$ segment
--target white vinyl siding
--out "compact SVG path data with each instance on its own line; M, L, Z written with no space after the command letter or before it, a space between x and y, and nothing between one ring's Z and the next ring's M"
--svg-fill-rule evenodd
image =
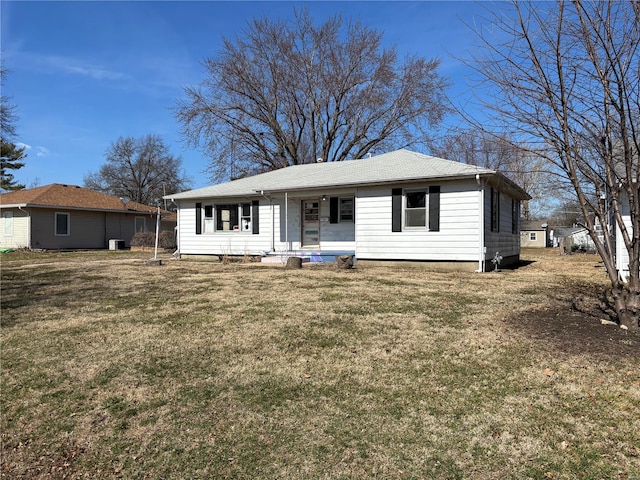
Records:
M621 231L618 225L615 225L616 237L616 265L621 278L626 279L629 274L629 255L628 251L625 247ZM621 214L625 225L631 236L632 232L629 201L627 199L625 192L621 192L621 197L620 201L621 209Z
M3 224L1 228L3 235L0 235L0 247L5 248L27 248L30 246L29 239L29 228L30 216L24 211L16 209L15 210L3 212L1 217ZM11 226L7 225L8 222ZM11 233L9 235L9 229Z
M178 237L180 241L179 250L181 254L228 255L260 255L271 250L272 236L271 208L269 202L260 202L259 208L259 234L252 234L252 231L215 231L210 234L208 229L206 234L196 234L196 202L180 201L180 212L178 226ZM205 222L205 229L209 218L205 217L204 212L205 206L215 204L207 198L197 202L202 204L202 218ZM243 203L230 200L218 203L227 205L235 203ZM276 216L275 227L277 228L279 221ZM275 204L276 215L280 206Z
M4 236L13 237L14 231L13 212L9 211L3 213L3 226L2 230Z
M357 257L363 259L457 261L477 261L479 244L478 201L478 193L475 181L466 182L448 182L440 183L440 224L439 231L431 232L425 229L392 232L392 211L391 188L360 188L358 193L356 219ZM407 186L406 190L428 187L424 185Z
M498 216L496 224L492 230L492 188L489 186L485 186L485 216L485 260L490 261L498 251L503 258L520 254L520 233L513 233L512 224L512 197L501 191L496 195L499 200L497 207Z

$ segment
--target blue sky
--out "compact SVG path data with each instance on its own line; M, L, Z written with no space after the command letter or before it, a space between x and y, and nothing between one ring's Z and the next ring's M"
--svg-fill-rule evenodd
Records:
M105 161L104 154L109 145L122 136L161 135L173 154L182 158L184 172L192 181L193 189L211 183L203 172L208 160L198 150L190 149L181 141L178 125L171 109L183 95L183 86L200 84L205 75L200 61L217 53L223 36L239 35L254 16L291 18L295 6L306 5L299 2L215 2L211 1L187 2L120 1L104 2L39 2L2 0L1 5L1 43L4 66L10 70L3 87L3 95L10 96L19 116L17 141L27 146L26 166L16 172L16 179L30 187L55 183L82 185L85 175L97 171ZM347 20L358 19L383 32L385 46L396 45L401 55L414 54L442 59L441 73L453 82L450 92L460 100L466 98L472 72L455 58L467 55L474 43L474 36L465 24L475 22L483 13L483 6L475 2L448 1L392 2L375 1L327 2L306 2L314 19L319 22L339 12Z

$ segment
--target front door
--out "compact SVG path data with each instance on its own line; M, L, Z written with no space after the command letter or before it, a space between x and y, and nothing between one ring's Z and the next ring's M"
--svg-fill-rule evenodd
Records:
M320 201L316 199L317 200L302 200L302 247L319 247L320 215Z

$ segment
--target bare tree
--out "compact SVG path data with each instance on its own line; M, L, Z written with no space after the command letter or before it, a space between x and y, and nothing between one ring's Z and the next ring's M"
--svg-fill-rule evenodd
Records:
M540 211L548 191L544 188L549 182L549 173L543 158L524 149L512 139L506 137L502 134L488 132L481 129L468 129L446 135L433 144L431 149L435 155L459 162L499 171L511 179L523 188L532 196L532 200L523 202L522 216L527 220L531 220L532 212Z
M180 173L181 159L170 154L169 149L158 135L148 135L140 138L121 137L109 147L105 155L107 161L98 172L87 175L84 179L85 187L113 195L127 198L138 203L154 206L161 204L163 195L184 190L189 187L190 181Z
M399 61L396 49L382 49L382 33L358 22L345 25L339 15L316 27L307 10L295 12L295 19L289 22L263 18L252 21L242 35L232 39L225 37L221 53L205 61L207 77L198 87L185 88L186 98L176 105L176 115L183 128L183 133L192 145L202 147L211 158L210 171L214 179L243 176L316 160L335 161L362 157L375 148L383 149L410 145L427 127L439 123L446 110L443 92L448 82L438 74L439 60L414 57Z
M578 200L584 222L603 261L612 286L612 295L619 322L629 329L639 329L640 307L640 168L638 158L640 147L640 54L640 3L632 1L580 1L571 2L543 3L512 3L512 9L491 13L490 30L476 29L485 50L474 65L492 87L495 95L486 104L496 115L494 129L508 131L523 144L537 142L535 152L545 157L570 184ZM629 276L623 279L616 266L615 228L620 232L617 248L625 249L629 258ZM604 234L599 237L596 227L602 225Z

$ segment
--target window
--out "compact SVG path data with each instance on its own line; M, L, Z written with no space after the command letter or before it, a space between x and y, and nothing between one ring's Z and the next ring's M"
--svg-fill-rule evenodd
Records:
M537 241L537 232L530 232L529 235L529 240L532 241Z
M512 199L512 234L517 234L518 230L519 211L520 209L519 201Z
M70 213L61 213L55 212L55 236L70 236Z
M340 222L354 222L354 198L339 198L339 218Z
M342 198L338 197L330 197L330 223L334 224L337 223L354 223L354 197L348 197Z
M13 236L13 212L4 212L3 216L4 222L4 236Z
M252 203L241 203L239 204L232 204L216 205L216 231L233 231L252 232ZM205 211L205 220L206 218L206 209Z
M499 224L500 218L499 205L500 201L499 194L498 190L491 188L491 231L499 232Z
M214 210L213 205L205 205L204 210L204 233L214 233Z
M413 230L418 229L427 229L430 231L440 231L440 186L432 186L427 188L418 190L412 190L392 189L392 232L399 232L405 229Z
M219 232L249 232L253 234L259 234L259 201L255 200L251 202L210 205L204 205L201 203L195 203L195 230L198 235L203 233L212 234Z
M405 193L404 227L426 227L427 211L427 191L410 191Z
M136 216L135 219L135 232L145 232L146 230L146 217Z

